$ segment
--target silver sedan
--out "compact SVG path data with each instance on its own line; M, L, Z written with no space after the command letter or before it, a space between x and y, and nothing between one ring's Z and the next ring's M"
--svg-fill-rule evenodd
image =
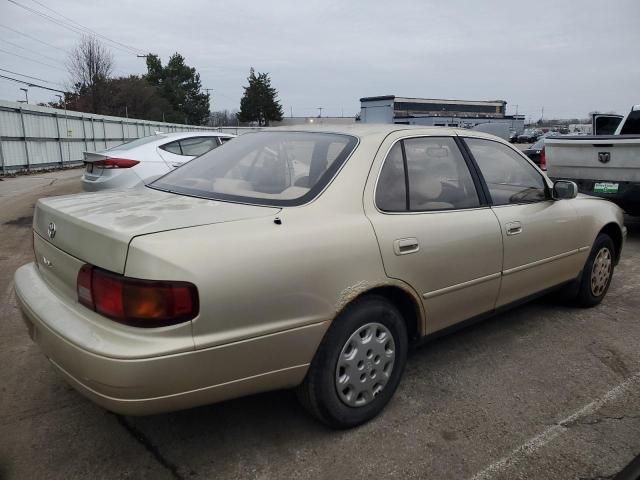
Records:
M82 186L85 191L97 191L109 189L128 188L147 183L182 165L188 161L213 149L234 137L234 135L211 132L182 132L178 133L159 133L155 135L144 137L98 152L84 152L85 171L81 178Z

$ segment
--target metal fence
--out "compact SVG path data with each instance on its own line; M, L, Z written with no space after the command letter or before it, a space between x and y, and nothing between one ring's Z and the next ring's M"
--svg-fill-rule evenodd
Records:
M0 172L5 173L13 171L71 165L82 161L84 151L94 152L115 146L122 143L158 132L221 131L237 134L242 134L256 129L251 127L207 127L140 120L128 118L98 115L4 101L0 100Z

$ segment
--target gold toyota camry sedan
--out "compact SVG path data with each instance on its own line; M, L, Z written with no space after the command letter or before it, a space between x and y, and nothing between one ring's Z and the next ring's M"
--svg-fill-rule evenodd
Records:
M568 181L550 182L532 162L506 142L482 133L442 128L416 128L394 125L358 125L325 129L272 129L244 135L195 159L149 185L129 190L39 199L35 210L33 232L35 261L16 270L15 288L29 333L62 376L80 392L109 410L125 414L143 415L192 407L269 390L296 387L302 402L315 417L334 428L358 426L378 414L390 400L401 380L410 343L468 320L479 319L558 287L580 307L596 306L606 295L626 234L621 210L611 202L576 194L576 185Z

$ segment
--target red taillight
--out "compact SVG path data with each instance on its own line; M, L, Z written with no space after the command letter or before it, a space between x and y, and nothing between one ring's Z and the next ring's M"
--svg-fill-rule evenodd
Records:
M93 165L99 167L107 169L124 168L130 168L136 165L141 162L134 160L118 158L109 158L93 162Z
M540 169L545 170L547 170L546 160L545 147L543 146L540 152Z
M85 264L79 271L77 279L77 295L80 303L102 315L121 323L141 327L155 327L171 325L191 320L198 314L199 306L197 290L194 284L178 281L160 281L135 279L116 274Z

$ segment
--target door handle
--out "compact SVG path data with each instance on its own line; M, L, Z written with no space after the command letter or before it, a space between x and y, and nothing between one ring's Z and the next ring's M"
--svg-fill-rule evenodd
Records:
M419 249L419 244L416 238L411 237L409 238L396 239L393 243L394 253L397 255L403 255L417 252Z
M511 236L516 235L522 233L523 229L521 223L517 221L513 222L510 222L506 224L506 232L508 236Z

